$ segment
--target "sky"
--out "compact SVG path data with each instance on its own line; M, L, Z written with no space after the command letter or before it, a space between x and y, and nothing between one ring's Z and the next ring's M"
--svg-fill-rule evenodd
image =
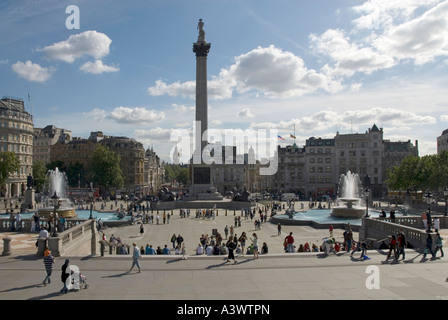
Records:
M437 153L437 138L448 126L448 0L225 0L129 0L0 0L0 96L10 96L23 99L27 111L33 115L35 127L54 126L72 131L74 137L89 138L90 132L101 131L106 135L129 137L141 142L147 148L152 147L162 160L171 162L173 148L177 142L172 139L173 132L188 132L192 130L195 118L195 95L196 61L192 48L198 37L198 20L203 19L206 41L212 44L207 60L209 130L276 130L285 140L277 140L282 145L296 144L301 147L309 137L333 138L336 134L363 133L375 124L384 131L384 140L418 142L420 156Z

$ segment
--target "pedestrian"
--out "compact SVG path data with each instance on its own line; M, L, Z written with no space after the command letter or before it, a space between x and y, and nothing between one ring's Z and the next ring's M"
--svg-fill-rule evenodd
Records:
M43 261L44 263L47 275L43 281L43 285L46 286L47 283L51 283L51 276L53 268L53 263L54 265L55 260L51 253L51 251L47 248L49 247L45 247L44 253L44 257Z
M67 272L67 268L69 267L69 259L66 259L61 269L61 280L63 284L63 288L59 291L62 293L66 294L68 291L67 284L66 282L70 275ZM69 272L70 272L70 268L68 271Z
M181 253L182 255L182 260L186 260L187 259L186 254L186 250L185 243L182 243Z
M440 221L438 217L435 217L433 221L433 225L436 233L439 231L440 227Z
M285 236L284 242L284 246L287 252L292 253L294 252L294 239L292 235L294 233L290 232L290 233L286 238Z
M173 250L176 246L176 244L177 238L175 234L173 234L170 240L172 244L173 248Z
M438 251L439 249L441 252L441 257L444 257L443 246L443 239L439 233L437 231L437 237L435 243L435 249L434 256L436 256L436 254Z
M399 258L401 254L403 257L403 261L405 258L405 253L406 241L404 233L403 233L401 229L399 233L398 232L397 243L397 247L398 245L397 252L397 261Z
M426 242L426 246L424 250L424 253L423 258L426 258L426 256L428 253L432 253L431 254L434 259L435 255L432 249L433 241L431 235L432 234L428 234L428 236Z
M140 236L143 236L144 232L144 230L143 221L140 225Z
M333 225L330 224L329 229L330 237L333 237Z
M258 259L258 238L256 234L257 233L253 233L253 238L254 236L253 240L251 237L251 240L253 244L253 249L254 259Z
M246 243L247 237L245 232L242 232L242 233L238 240L240 243L242 251L242 256L244 256L245 245Z
M229 229L227 225L226 225L224 229L225 237L226 241L228 237Z
M278 223L277 227L278 233L278 235L281 235L281 225L282 224Z
M351 250L353 241L353 234L351 228L349 228L346 234L345 240L346 242L346 251L349 252Z
M392 235L389 244L389 252L386 260L388 260L391 256L392 250L394 254L394 259L397 260L397 250L396 252L397 243L395 235Z
M235 248L236 250L236 245L232 238L232 236L226 244L227 249L228 247L228 255L227 262L231 262L230 261L231 258L234 262L235 265L237 263L235 259L234 252Z
M134 266L137 266L139 271L137 272L139 273L141 272L141 268L140 264L138 260L142 258L141 257L140 251L136 243L134 241L133 246L133 257L132 255L133 260L132 265L128 272L130 272L133 270Z

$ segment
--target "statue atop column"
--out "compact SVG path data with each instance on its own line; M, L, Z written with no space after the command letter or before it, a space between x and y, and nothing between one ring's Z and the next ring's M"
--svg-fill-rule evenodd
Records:
M198 41L196 42L206 42L205 37L205 31L203 30L204 22L203 23L202 19L199 19L198 25L197 27L199 35L198 36Z

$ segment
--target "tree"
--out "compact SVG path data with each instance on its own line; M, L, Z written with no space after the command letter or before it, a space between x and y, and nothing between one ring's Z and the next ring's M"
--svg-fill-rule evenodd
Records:
M0 184L2 187L5 183L10 174L14 173L19 171L20 167L20 162L19 158L14 152L6 151L4 152L0 152Z
M189 176L189 169L190 168L179 165L172 164L174 165L166 165L165 168L165 172L166 182L171 182L175 181L179 183L181 183L185 185L188 184Z
M43 188L47 171L47 169L41 160L37 160L33 162L33 167L32 165L33 171L33 176L34 184L36 187L36 191L39 192L44 189Z
M388 176L386 183L389 189L394 190L404 190L425 191L429 189L436 190L443 188L448 185L448 152L443 152L439 155L428 155L421 157L411 155L404 158L400 165L388 169Z
M124 184L124 180L120 166L121 157L113 152L107 147L102 145L98 145L94 150L90 168L89 174L92 178L92 182L94 182L94 185L98 185L106 190L115 189L120 189Z

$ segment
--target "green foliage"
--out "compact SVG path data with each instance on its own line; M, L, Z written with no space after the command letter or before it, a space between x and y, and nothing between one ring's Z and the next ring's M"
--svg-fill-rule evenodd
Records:
M89 174L92 178L94 185L98 185L107 190L113 189L117 189L121 188L124 184L124 180L120 166L121 157L113 152L107 147L102 145L98 145L95 149L93 155Z
M176 181L180 183L185 185L188 184L189 180L189 168L184 166L178 165L168 164L170 165L165 165L165 172L166 182L171 182Z
M37 193L44 189L43 188L46 176L47 170L46 166L45 166L41 160L37 160L33 162L32 170L33 168L33 178Z
M10 174L15 173L13 172L18 172L20 168L20 162L19 158L14 152L6 151L4 152L0 152L0 185L3 185L6 181Z
M388 169L386 184L390 190L420 190L424 191L429 189L433 190L442 189L448 185L448 152L444 151L439 155L429 155L421 157L409 155L399 165Z

